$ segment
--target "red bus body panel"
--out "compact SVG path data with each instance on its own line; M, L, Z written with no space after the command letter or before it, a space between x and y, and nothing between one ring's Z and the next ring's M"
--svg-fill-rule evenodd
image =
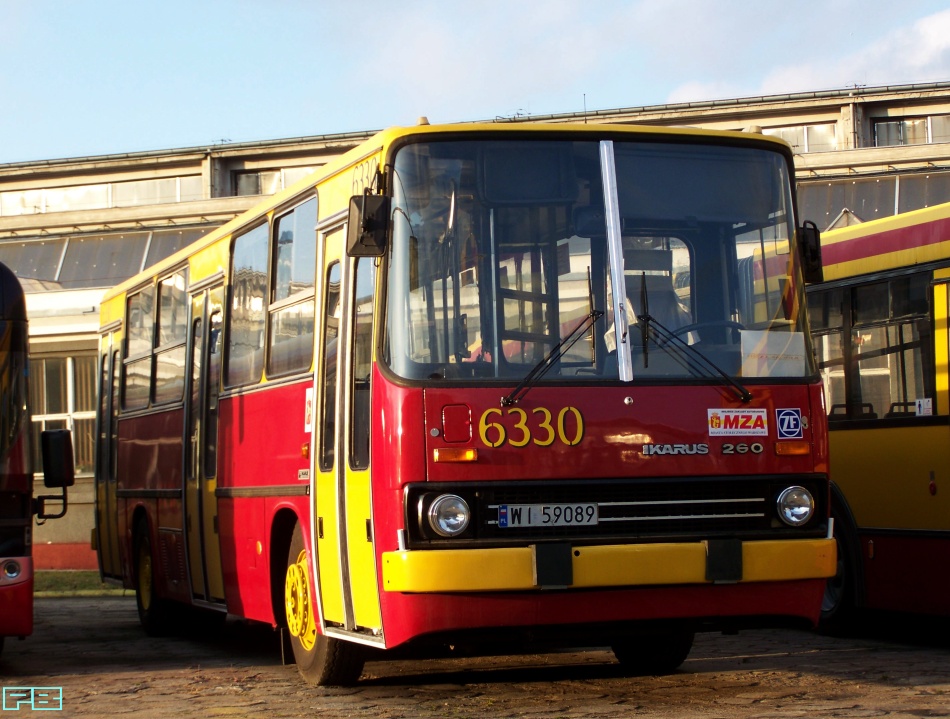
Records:
M306 527L309 523L309 498L304 494L287 497L266 496L272 491L288 492L289 486L306 490L308 482L299 471L309 469L310 461L301 449L309 446L310 436L305 430L306 389L311 384L298 382L264 390L222 398L219 405L218 444L218 472L219 510L222 562L229 613L271 623L275 621L270 590L270 537L275 515L282 509L291 509Z
M33 633L33 605L34 577L32 563L32 559L28 557L16 557L16 561L21 565L21 576L16 581L4 580L0 594L0 637L7 636L27 636Z
M944 569L950 565L950 543L943 537L898 536L894 534L878 534L870 532L859 532L865 581L865 599L867 608L945 616L950 615L950 603L946 600L950 593L950 575ZM925 584L913 578L926 577Z
M481 441L479 421L486 410L501 409L489 417L504 426L507 437L523 443L526 430L514 428L521 414L509 415L499 402L506 391L496 388L409 388L390 383L378 370L374 373L373 434L374 511L378 561L382 552L396 550L398 531L404 527L403 488L408 483L426 480L432 483L489 480L588 480L610 478L704 477L828 472L828 452L825 417L819 386L785 385L753 386L754 400L746 406L736 400L729 389L720 386L535 388L516 406L525 412L529 441L521 448L506 442L494 449ZM706 617L752 617L765 615L798 617L813 625L817 622L825 580L801 580L784 582L505 593L419 594L387 592L380 583L380 600L387 646L395 646L428 633L467 629ZM766 409L768 436L710 436L708 409ZM802 434L811 447L810 454L782 457L776 455L775 409L797 408L811 421ZM546 443L551 433L537 428L545 407L552 415L552 426L565 406L575 407L583 419L583 437L574 447L561 441L555 426L555 440L547 447L534 444L533 435ZM708 454L643 456L642 445L648 443L708 446ZM475 446L479 457L474 463L438 463L432 460L436 449ZM727 442L761 442L765 450L759 454L723 455L722 446ZM577 436L574 412L565 413L564 436L572 442ZM489 429L488 440L498 439Z

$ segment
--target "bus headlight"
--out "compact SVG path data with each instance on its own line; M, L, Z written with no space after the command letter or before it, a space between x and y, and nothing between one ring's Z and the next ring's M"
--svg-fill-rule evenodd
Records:
M782 491L776 500L776 506L779 517L786 524L793 527L802 526L808 522L814 514L815 504L813 496L806 488L799 486L792 486Z
M10 560L4 564L2 570L4 579L15 579L20 576L22 570L20 564L14 560Z
M428 522L433 531L443 537L452 537L460 535L468 527L471 516L471 511L465 500L456 495L447 494L437 497L428 508Z

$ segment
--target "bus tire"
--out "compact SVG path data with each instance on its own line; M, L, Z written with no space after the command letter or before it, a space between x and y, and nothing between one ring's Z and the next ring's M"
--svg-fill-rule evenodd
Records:
M854 625L857 616L856 597L856 569L851 552L853 542L851 533L839 512L833 510L832 515L834 519L837 560L835 576L827 580L821 607L819 622L819 631L825 634L832 635L847 634Z
M671 673L680 667L690 653L694 639L694 632L676 631L664 634L630 638L614 644L611 648L626 673L637 676L650 675L662 675Z
M171 630L170 609L168 601L158 596L156 585L154 560L147 523L141 520L136 526L134 546L135 570L135 591L137 610L141 625L149 636L165 636Z
M348 686L356 683L362 673L365 659L362 649L359 645L321 634L316 609L313 604L314 588L309 576L309 563L304 545L300 523L295 526L288 554L285 584L285 610L290 641L299 673L308 683L324 686Z

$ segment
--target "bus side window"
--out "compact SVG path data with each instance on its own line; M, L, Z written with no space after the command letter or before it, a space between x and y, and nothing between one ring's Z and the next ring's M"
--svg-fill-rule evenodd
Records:
M372 362L373 318L376 267L373 258L356 259L355 274L355 292L353 309L354 323L351 378L352 386L352 418L350 456L350 466L354 469L364 469L369 466L370 428L371 415L370 394Z
M268 225L265 223L236 238L234 244L231 274L231 311L229 317L229 350L226 369L226 385L231 386L260 382L263 371L263 363L268 251Z
M326 472L333 467L335 442L337 382L337 354L340 317L340 293L341 271L340 262L334 262L327 270L324 314L326 323L324 331L322 376L323 398L321 410L320 469Z
M126 349L125 353L126 361L123 373L122 409L130 410L146 408L149 404L152 373L152 359L151 354L154 332L154 286L148 286L141 291L129 296L127 303L127 314L128 332L125 343Z

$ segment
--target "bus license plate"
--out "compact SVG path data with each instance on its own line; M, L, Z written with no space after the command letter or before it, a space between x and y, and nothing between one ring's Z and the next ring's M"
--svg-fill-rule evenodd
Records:
M574 503L570 504L525 504L499 505L498 526L502 528L576 526L597 525L599 520L598 505L593 503Z

